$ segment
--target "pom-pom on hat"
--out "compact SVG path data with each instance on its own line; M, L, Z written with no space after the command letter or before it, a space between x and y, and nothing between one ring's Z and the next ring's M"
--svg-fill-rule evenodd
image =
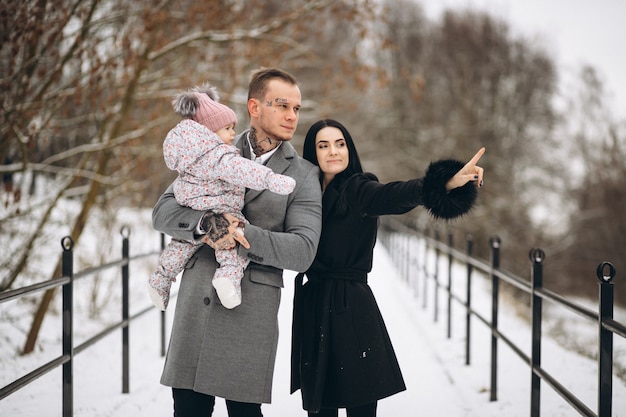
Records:
M182 116L193 120L205 126L214 132L230 124L236 124L237 120L236 114L233 110L219 102L219 96L216 89L208 84L204 84L189 91L178 94L172 102L175 111Z

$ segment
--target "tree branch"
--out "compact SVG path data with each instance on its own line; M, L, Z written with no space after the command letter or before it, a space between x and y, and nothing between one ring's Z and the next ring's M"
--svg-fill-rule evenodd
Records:
M174 51L180 47L199 40L214 42L228 42L258 38L265 34L277 29L283 27L292 22L313 11L325 8L336 0L318 0L320 1L309 2L303 7L288 14L284 17L252 29L246 30L238 30L230 32L218 31L202 31L181 37L162 48L149 54L147 59L152 61L162 57Z

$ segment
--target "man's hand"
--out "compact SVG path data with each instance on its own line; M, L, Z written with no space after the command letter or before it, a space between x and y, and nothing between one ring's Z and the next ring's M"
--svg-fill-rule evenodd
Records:
M215 214L214 217L220 216L222 220L226 219L226 222L220 221L215 221L211 226L215 228L215 233L207 233L202 239L202 241L214 249L222 249L222 250L235 248L237 242L247 249L251 248L250 247L249 243L245 237L243 231L244 224L236 217L227 213L222 214ZM215 241L211 239L215 237Z

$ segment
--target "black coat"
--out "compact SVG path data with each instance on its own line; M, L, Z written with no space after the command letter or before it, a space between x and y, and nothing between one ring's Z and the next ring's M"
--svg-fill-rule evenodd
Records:
M373 174L357 174L341 183L333 180L323 194L322 233L315 260L306 273L307 281L303 286L303 274L298 274L294 298L292 350L291 392L301 389L304 410L317 411L322 407L344 408L367 404L405 390L405 384L388 333L371 289L367 283L367 275L371 270L379 216L405 213L419 205L425 205L435 216L448 218L465 213L471 206L476 196L475 185L471 184L447 194L444 187L445 183L464 164L455 162L451 168L440 173L432 166L424 179L380 184ZM343 196L349 207L344 215L339 213Z

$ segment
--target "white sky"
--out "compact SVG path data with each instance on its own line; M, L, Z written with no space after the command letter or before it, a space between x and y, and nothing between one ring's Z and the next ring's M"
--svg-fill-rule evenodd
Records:
M428 17L437 19L444 9L470 8L483 10L500 17L511 24L515 34L520 34L526 37L540 39L546 47L553 55L559 67L564 83L579 71L582 65L589 64L595 68L605 85L605 90L613 96L608 102L613 108L613 114L622 119L626 117L626 49L623 44L626 39L626 1L620 0L429 0L420 0Z

